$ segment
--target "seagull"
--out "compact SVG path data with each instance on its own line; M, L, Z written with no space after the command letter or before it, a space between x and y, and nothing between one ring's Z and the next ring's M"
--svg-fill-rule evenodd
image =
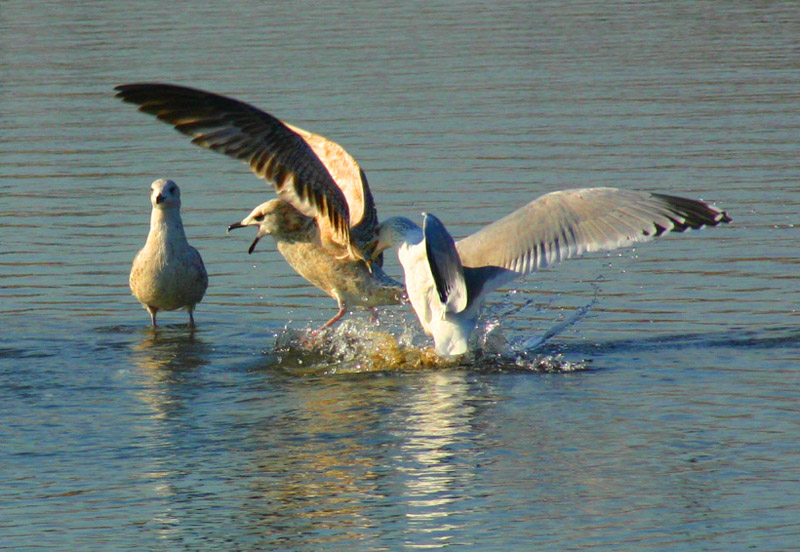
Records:
M423 212L422 227L406 217L394 217L386 220L379 227L372 255L377 256L387 248L397 246L409 300L426 333L433 338L437 355L455 357L469 352L468 342L487 295L499 287L519 277L583 253L616 249L647 241L671 231L679 232L731 222L727 213L701 201L662 194L603 187L556 191L544 195L456 243L439 218Z
M370 269L366 263L338 260L322 245L319 228L313 219L302 214L282 199L273 199L260 205L241 221L231 224L228 230L250 226L258 226L258 232L248 251L251 255L259 241L264 235L271 235L275 240L278 250L297 273L337 301L339 311L314 333L319 332L333 325L347 312L349 305L371 307L399 303L405 298L404 286L387 275L378 264L373 264Z
M150 199L152 206L150 229L144 246L135 257L130 274L129 283L133 295L150 314L153 327L157 327L156 315L159 310L171 311L182 307L188 310L191 328L195 325L193 315L194 307L202 300L208 285L208 276L199 252L187 242L180 214L181 201L179 188L172 180L158 179L152 183Z
M247 162L254 174L273 186L279 197L277 202L268 202L258 207L242 222L231 225L229 229L252 225L259 226L258 237L270 232L276 240L280 252L298 273L337 301L339 311L319 329L324 329L339 320L350 306L373 306L400 303L405 295L402 284L391 279L380 269L382 257L371 256L370 244L375 241L378 224L377 210L364 172L354 158L338 144L324 137L284 122L253 106L234 99L202 90L169 84L141 83L116 86L117 96L126 102L138 105L140 111L150 114L192 138L192 143ZM263 220L257 220L259 210L263 211ZM375 263L365 263L368 258L377 259Z

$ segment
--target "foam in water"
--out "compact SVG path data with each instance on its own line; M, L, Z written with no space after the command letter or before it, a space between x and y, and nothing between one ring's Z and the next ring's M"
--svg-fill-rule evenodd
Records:
M534 353L537 348L580 320L591 309L591 303L540 336L519 342L509 341L502 332L498 318L492 317L479 323L479 329L476 333L476 347L470 354L454 359L446 359L435 354L430 339L423 335L416 322L405 317L383 316L380 325L352 316L335 327L318 334L305 330L285 329L277 335L273 352L276 362L286 369L312 374L450 369L455 368L484 371L512 372L525 371L556 373L587 369L586 362L573 362L565 360L562 355L541 355ZM531 300L514 309L520 310L530 305Z

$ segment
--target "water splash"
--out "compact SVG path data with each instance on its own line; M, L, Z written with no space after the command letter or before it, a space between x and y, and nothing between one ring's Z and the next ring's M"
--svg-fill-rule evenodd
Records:
M596 294L590 303L578 308L569 316L548 330L540 336L536 336L525 340L521 346L526 350L534 350L539 348L555 337L574 325L581 320L586 317L597 302L597 296Z
M512 299L518 292L513 290L504 295L504 300L486 309L486 313L479 321L476 331L478 338L479 348L484 351L502 353L530 353L540 348L588 316L590 312L597 302L600 290L598 283L590 282L594 292L590 303L578 307L568 316L564 317L561 310L555 325L549 328L542 334L519 340L510 341L504 337L501 325L503 321L520 312L534 304L534 299L528 299L519 304L514 304ZM550 298L547 302L536 307L537 313L544 313L554 308L553 303L556 298Z
M319 333L286 329L277 336L274 353L278 362L285 366L293 366L293 370L311 374L324 373L353 373L391 371L403 371L457 366L459 362L449 361L435 354L432 347L417 347L410 343L407 333L380 328L365 320L349 319L335 327Z
M274 349L269 353L276 367L295 374L312 375L343 373L388 372L447 369L498 372L536 372L551 373L572 372L587 369L587 363L568 361L561 355L539 355L534 352L535 348L511 344L504 336L498 319L491 319L479 327L476 346L470 354L454 359L445 359L435 354L430 339L422 333L416 320L405 316L384 317L380 324L353 317L332 328L318 334L308 330L284 329L277 335ZM577 321L579 315L575 314L568 324L561 323L562 330ZM548 339L560 332L550 330L544 336ZM521 310L531 304L530 300L515 310Z

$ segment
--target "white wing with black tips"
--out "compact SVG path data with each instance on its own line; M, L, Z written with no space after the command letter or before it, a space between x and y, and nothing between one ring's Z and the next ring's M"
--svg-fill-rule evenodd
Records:
M486 293L518 277L578 255L589 252L611 250L650 240L667 232L681 232L731 221L726 213L701 201L668 195L612 188L586 188L558 191L544 195L456 243L457 248L469 282L471 297Z

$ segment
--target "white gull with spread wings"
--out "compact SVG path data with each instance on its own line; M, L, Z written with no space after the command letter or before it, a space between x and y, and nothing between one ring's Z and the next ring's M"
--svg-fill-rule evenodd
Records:
M399 259L403 269L408 297L426 333L434 338L436 353L443 356L455 356L469 352L469 339L488 293L519 277L582 253L615 249L646 241L671 231L682 231L726 223L731 220L726 213L701 201L668 195L610 188L586 188L559 191L546 194L456 243L440 220L431 214L424 214L422 227L404 217L389 218L380 225L373 253L375 257L388 247L397 246Z

